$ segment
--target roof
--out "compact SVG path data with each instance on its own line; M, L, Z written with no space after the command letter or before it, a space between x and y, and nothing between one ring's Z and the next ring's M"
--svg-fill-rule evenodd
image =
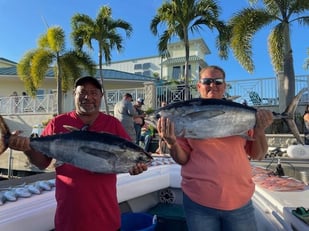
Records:
M156 79L152 77L140 75L114 70L104 70L103 68L103 75L104 79L117 80L126 80L145 81L155 81ZM0 68L0 77L3 76L9 76L16 77L17 75L17 68L15 67L6 67L4 68ZM47 72L46 76L49 77L54 77L53 70L51 69ZM100 76L100 72L98 69L94 77L99 78Z
M105 79L122 80L129 80L146 81L155 81L156 79L152 77L141 75L125 72L116 70L108 69L103 69L103 76ZM100 76L99 70L97 70L96 75L95 77L99 78Z
M170 58L162 62L163 65L167 65L176 64L183 64L185 61L185 57L179 57L177 58ZM205 61L198 56L194 55L195 56L189 56L189 62L193 62L200 61L204 62Z
M199 46L199 50L206 55L211 53L208 47L202 37L197 39L193 39L189 40L190 47L192 46L194 47ZM169 43L168 46L168 50L172 50L176 48L174 47L183 47L184 49L184 43L183 41L179 41L177 42ZM191 48L190 49L191 51Z
M17 63L11 60L0 57L0 63L3 63L1 62L9 64L16 65Z

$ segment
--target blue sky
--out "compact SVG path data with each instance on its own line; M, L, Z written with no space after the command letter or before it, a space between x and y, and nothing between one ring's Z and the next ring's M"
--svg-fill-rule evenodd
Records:
M100 6L109 5L112 9L113 18L117 19L120 18L130 23L133 28L133 34L129 39L125 39L124 46L124 50L120 53L113 52L112 61L117 61L143 57L154 56L158 54L157 49L158 38L151 33L149 28L151 20L154 16L158 7L162 4L162 0L81 0L0 0L0 26L1 30L0 57L18 62L25 53L27 51L36 47L36 43L39 36L46 32L47 26L59 25L65 30L67 39L66 48L68 49L72 48L69 36L71 31L70 21L72 16L76 13L84 13L95 19ZM229 60L221 60L218 55L215 45L216 30L212 31L206 28L195 34L190 38L203 38L211 51L211 54L205 57L206 63L222 66L226 71L228 81L229 80L251 79L258 78L271 77L275 76L267 50L267 37L271 27L269 27L258 33L253 40L253 55L255 67L254 73L250 74L242 68L230 51ZM309 45L309 28L303 27L293 24L291 29L292 33L292 43L294 59L294 66L296 75L309 75L309 70L303 70L304 60L308 57L307 52ZM233 14L244 7L248 6L248 0L234 0L231 5L231 0L218 0L222 10L221 20L228 20ZM92 55L97 62L97 52L93 52Z

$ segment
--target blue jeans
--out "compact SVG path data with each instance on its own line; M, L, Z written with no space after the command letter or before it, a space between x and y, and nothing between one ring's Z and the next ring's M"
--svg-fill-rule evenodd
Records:
M224 210L220 210L207 207L200 205L194 202L187 196L183 193L183 202L186 219L189 231L203 231L207 230L212 231L256 231L257 229L254 210L251 200L244 206L238 209L228 211Z
M135 142L138 146L141 139L141 125L134 123L134 126L136 134L136 138Z
M152 139L152 136L150 135L146 135L144 138L144 149L147 153L148 151L149 153L150 143Z
M152 140L152 136L148 134L144 134L142 135L141 136L140 141L144 143L144 150L147 152L149 152L151 140Z

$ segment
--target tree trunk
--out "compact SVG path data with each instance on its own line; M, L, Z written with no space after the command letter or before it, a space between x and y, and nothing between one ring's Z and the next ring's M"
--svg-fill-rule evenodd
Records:
M56 69L57 73L56 72L57 79L57 115L61 114L62 112L63 114L62 99L62 78L60 66L60 60L59 60L60 58L58 52L57 54L57 58L56 56L57 62L56 60L57 64L56 63L57 67L57 71Z
M106 93L104 85L103 71L102 66L102 50L100 47L99 56L99 64L100 76L102 88L103 94L103 98L105 106L106 111L106 115L107 113L109 116L110 112L109 114L109 109L107 100Z
M185 67L184 71L185 83L185 100L189 100L190 98L189 81L189 42L188 38L186 38L184 39L185 53Z
M284 47L283 68L283 73L280 78L279 91L279 106L280 112L282 112L292 100L295 95L295 75L294 70L293 57L290 39L289 25L288 24L285 26L284 35Z

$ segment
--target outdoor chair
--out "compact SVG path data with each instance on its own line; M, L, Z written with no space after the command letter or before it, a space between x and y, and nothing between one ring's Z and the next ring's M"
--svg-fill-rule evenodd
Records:
M257 92L253 91L249 92L250 101L251 101L253 105L260 105L262 104L262 100Z

